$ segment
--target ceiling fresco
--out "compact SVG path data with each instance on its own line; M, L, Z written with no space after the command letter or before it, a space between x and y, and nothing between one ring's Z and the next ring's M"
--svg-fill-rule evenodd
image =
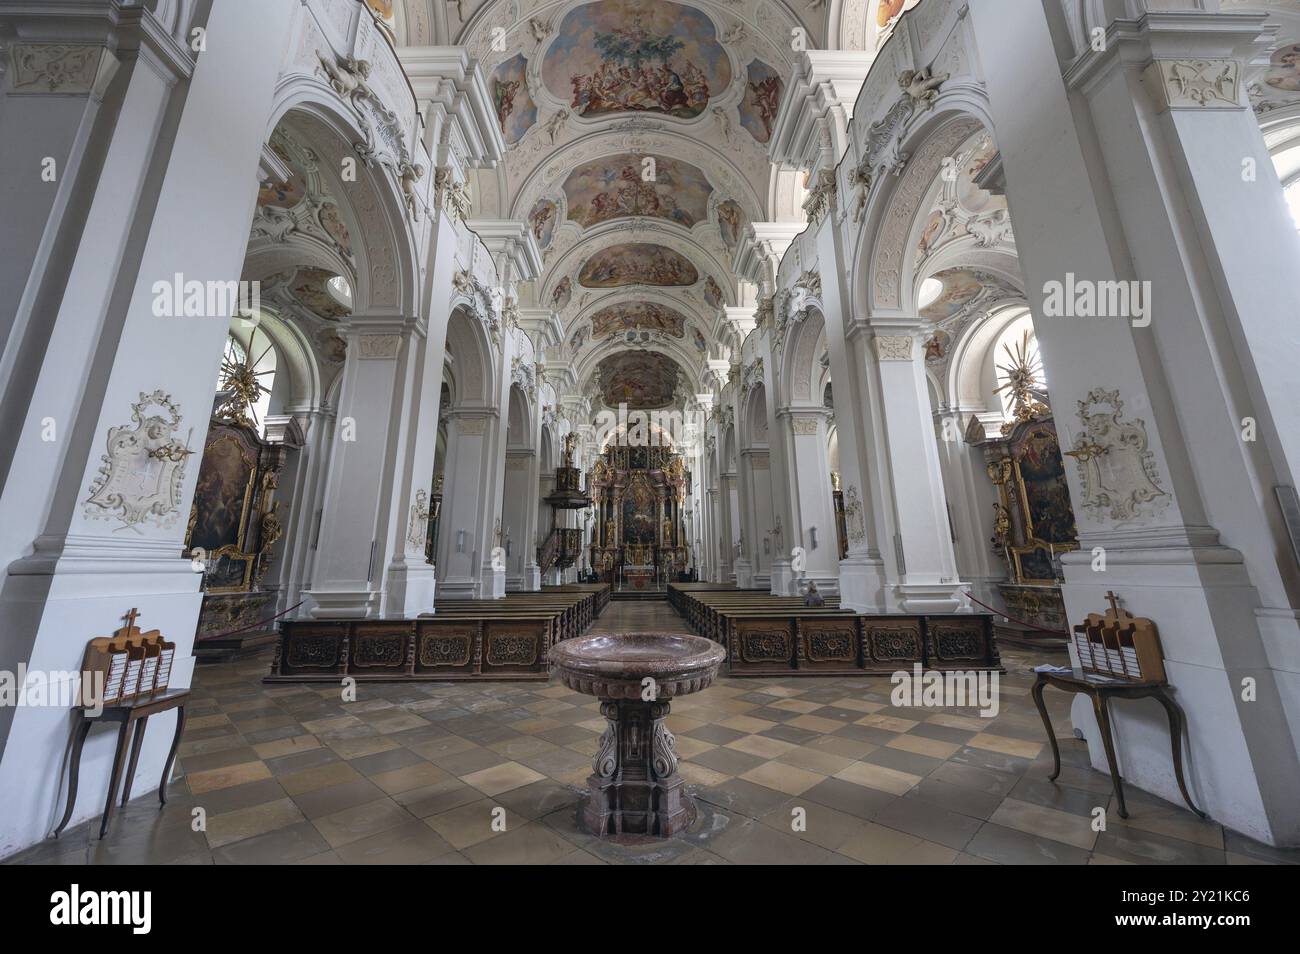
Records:
M526 77L527 61L520 53L500 64L493 70L488 85L503 137L508 144L517 143L537 121L538 110L529 90Z
M550 245L554 233L558 211L557 203L549 199L541 199L532 206L528 216L529 225L540 248L544 250Z
M931 323L930 333L924 345L924 355L928 366L945 366L948 360L952 343L961 337L971 321L986 314L997 305L1022 297L1014 286L1001 277L981 269L965 267L955 267L935 273L932 277L942 282L943 288L937 298L920 310L920 315Z
M603 307L591 316L593 338L601 338L635 329L643 329L679 338L684 337L685 317L675 309L653 302L633 302Z
M713 189L703 172L691 164L664 156L621 154L583 163L565 179L563 186L568 206L568 218L586 228L611 219L630 216L658 217L689 228L707 216L708 202Z
M625 112L649 112L689 119L702 114L711 99L731 83L731 66L710 18L696 9L670 2L646 3L637 0L602 0L572 9L564 17L542 63L541 76L548 90L582 118Z
M713 337L720 307L743 299L731 266L749 223L769 219L774 195L767 146L790 68L797 57L790 40L795 30L803 30L811 49L823 45L828 12L823 0L721 0L645 3L634 0L532 0L528 3L443 0L452 39L482 64L507 150L496 168L477 171L475 216L525 220L544 254L535 303L559 312L566 351L574 352L597 342L627 356L658 334L682 342L682 371L707 389L707 358L730 355ZM622 289L654 285L657 303L614 304Z
M771 136L772 127L779 109L784 83L780 76L773 68L758 60L754 60L748 65L746 89L739 111L742 126L760 143L767 143Z
M679 252L661 245L645 243L628 243L609 246L595 253L583 265L579 273L579 284L589 288L607 288L638 284L677 287L694 285L699 279L698 271L691 261Z
M673 402L680 368L672 358L653 351L623 351L611 355L602 360L597 367L595 373L601 397L609 408L624 404L633 409L657 409L665 407Z

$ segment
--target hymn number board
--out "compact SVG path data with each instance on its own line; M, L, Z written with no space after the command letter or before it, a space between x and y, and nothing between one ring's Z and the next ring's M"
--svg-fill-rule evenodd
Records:
M116 630L112 636L92 639L87 645L82 667L82 705L95 705L92 686L97 674L103 679L102 704L109 705L146 700L166 690L169 684L176 644L164 640L159 630L142 631L135 623L139 612L133 608L125 617L126 625Z

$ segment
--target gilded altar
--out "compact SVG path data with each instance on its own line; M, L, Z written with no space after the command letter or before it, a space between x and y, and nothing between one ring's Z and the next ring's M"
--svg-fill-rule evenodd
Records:
M685 500L690 490L690 475L682 458L669 447L613 444L597 457L587 480L597 518L595 534L590 547L591 565L604 581L640 589L662 586L686 570L689 560L684 514Z
M275 613L276 593L263 587L264 578L274 562L273 549L283 534L283 507L275 498L280 474L291 450L288 444L264 440L252 425L241 419L213 418L206 438L182 554L203 577L203 603L196 633L195 654L201 658L225 658L237 652L251 651L274 637L275 623L265 621Z
M976 440L984 453L988 476L996 488L994 549L1007 565L1008 581L998 586L1010 616L1064 636L1068 628L1059 584L1062 578L1060 555L1078 549L1077 530L1055 424L1045 406L1036 413L1021 416L1004 428L1001 436L991 440ZM1051 634L1022 626L1028 635L1051 638Z

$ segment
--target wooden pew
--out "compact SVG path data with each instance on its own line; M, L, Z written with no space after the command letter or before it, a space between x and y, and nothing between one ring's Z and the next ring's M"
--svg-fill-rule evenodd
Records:
M283 622L269 682L336 682L347 676L361 681L400 680L544 680L548 678L548 651L557 640L582 634L609 602L609 586L604 584L573 584L530 593L511 593L503 600L438 600L434 612L414 619L296 620Z
M806 607L801 597L783 597L757 592L670 584L670 601L695 631L728 647L731 676L784 674L811 675L883 674L911 669L916 663L928 670L1002 669L990 617L986 614L910 615L906 614L864 615L839 608L837 598L827 597L824 607Z

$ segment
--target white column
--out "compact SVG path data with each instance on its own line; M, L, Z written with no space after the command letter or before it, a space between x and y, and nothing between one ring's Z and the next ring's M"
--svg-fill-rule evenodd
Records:
M868 392L864 380L866 373L865 340L849 313L847 303L851 300L846 283L852 267L845 257L840 234L827 215L817 235L820 273L822 278L822 303L829 362L834 391L841 481L846 511L847 555L839 561L839 587L842 607L865 613L883 612L889 605L886 595L887 569L881 555L882 500L867 457L868 449L873 445L875 426L868 412Z
M55 15L40 28L80 49L33 49L35 75L15 68L16 44L7 41L8 67L0 78L0 150L15 206L6 208L4 229L28 229L46 244L27 291L22 280L9 285L7 308L20 293L18 322L40 315L37 337L11 336L5 344L4 421L13 451L0 500L0 549L7 572L0 598L0 668L13 671L19 662L46 673L77 671L89 638L111 634L134 607L144 628L157 628L177 645L171 685L189 686L192 644L201 602L198 576L180 555L230 314L224 307L191 317L166 317L155 284L230 282L240 274L257 192L257 172L294 5L217 4L206 22L208 46L189 75L190 57L143 8L123 24L97 19L98 6L77 11L75 25L38 5L18 14L25 28L44 11ZM0 855L43 839L56 821L70 716L65 706L0 706L0 733L5 739L0 768ZM81 765L82 784L73 824L99 813L104 803L115 736L96 732L87 741ZM166 713L152 720L139 759L133 792L143 794L156 787L175 721ZM40 164L28 165L22 150L43 150L45 141L62 166L59 182L40 182ZM109 48L131 51L107 88L101 82ZM85 52L88 71L67 70ZM37 206L57 192L45 216ZM110 445L111 439L136 433L128 443ZM106 480L112 489L91 502Z
M964 605L965 584L959 581L944 497L942 476L934 436L927 381L916 335L921 323L919 319L872 319L874 367L868 367L885 447L878 471L888 487L894 521L893 554L899 581L893 588L893 600L899 610L911 613L953 613Z
M812 407L793 407L783 410L779 416L782 429L787 431L790 450L787 463L791 505L791 546L803 547L803 566L791 565L795 583L805 579L815 581L820 591L835 594L839 588L838 545L830 473L826 424L830 413L825 407Z
M348 345L341 390L311 589L311 614L319 618L343 618L379 615L383 609L385 559L391 535L399 538L404 550L406 523L395 519L398 456L405 440L405 410L409 409L424 338L413 322L354 317L346 334ZM433 609L431 595L425 610Z
M1067 467L1082 551L1064 557L1064 601L1071 620L1106 608L1105 592L1114 590L1127 610L1157 621L1167 673L1187 716L1191 791L1215 820L1271 844L1300 844L1300 677L1299 572L1274 490L1298 485L1296 443L1300 438L1294 389L1300 342L1283 328L1294 324L1293 279L1300 246L1241 83L1263 15L1167 11L1111 24L1104 51L1083 50L1063 78L1053 34L1042 13L1011 16L1018 3L972 4L971 25L980 48L1020 254L1063 447L1094 445L1097 458ZM1169 763L1167 725L1155 705L1140 703L1117 708L1113 723L1125 781L1179 802ZM1147 281L1144 311L1107 309L1110 315L1066 317L1048 304L1052 288ZM1105 765L1093 716L1076 705L1072 720L1088 737L1094 766ZM1254 420L1256 441L1246 440L1245 417ZM1253 161L1255 179L1243 176L1244 160Z
M964 441L963 416L957 409L939 409L934 412L935 433L949 515L953 525L954 546L959 576L969 584L973 595L987 605L1002 608L1002 599L996 584L1007 579L1006 565L993 549L996 516L994 506L998 499L996 487L988 476L982 450Z

